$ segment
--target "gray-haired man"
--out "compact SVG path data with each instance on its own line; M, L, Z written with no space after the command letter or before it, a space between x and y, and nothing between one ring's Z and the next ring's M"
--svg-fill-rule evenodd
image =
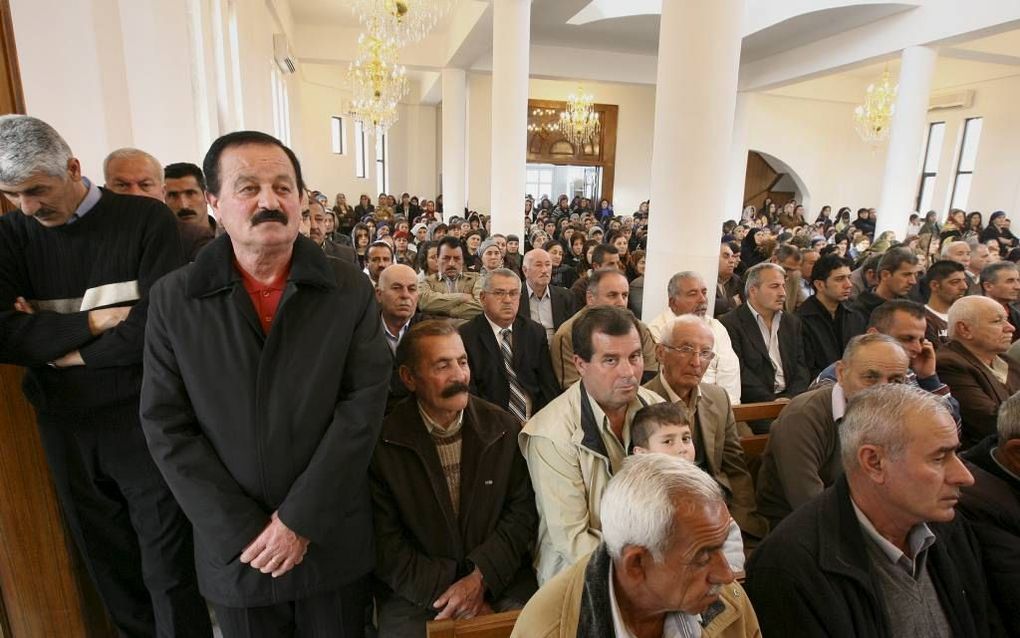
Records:
M138 421L142 350L150 286L183 263L174 215L161 202L149 197L122 196L98 187L81 174L80 164L58 132L41 120L26 116L0 117L0 191L20 209L0 218L0 362L26 366L25 392L37 411L39 429L65 518L113 621L125 636L211 635L208 615L195 581L191 529L150 456Z

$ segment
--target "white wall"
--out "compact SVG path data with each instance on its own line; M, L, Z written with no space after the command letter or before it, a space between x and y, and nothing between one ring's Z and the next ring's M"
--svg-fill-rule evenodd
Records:
M597 103L619 105L614 194L613 201L616 210L625 213L633 212L649 195L652 131L654 115L654 87L644 85L585 82L584 89L593 95ZM471 208L488 213L490 193L491 126L500 124L491 122L491 75L479 73L468 73L468 201ZM534 99L563 100L578 88L576 82L530 78L529 97Z
M164 164L181 161L201 163L210 140L239 126L237 114L245 127L274 133L270 78L273 33L289 31L290 16L286 0L74 0L11 0L11 9L28 114L43 118L61 132L83 164L84 173L102 182L101 163L107 153L122 146L134 146L152 153ZM216 41L212 17L217 3L224 17L222 40L229 48L228 19L232 5L236 14L238 39L236 65L231 51L226 51L229 90L223 95L217 89ZM293 75L286 78L289 90L292 140L300 130L300 97ZM236 83L232 75L235 68L241 73Z
M302 137L295 144L309 186L327 193L331 198L338 192L346 193L348 202L356 204L361 193L368 194L374 201L377 194L375 142L371 136L367 140L367 177L362 179L355 177L354 123L347 118L346 155L332 154L330 118L337 115L342 116L351 95L345 86L346 67L332 64L302 64L298 73L301 98ZM407 192L431 199L438 193L436 106L402 103L398 108L398 120L387 133L388 191L398 195Z

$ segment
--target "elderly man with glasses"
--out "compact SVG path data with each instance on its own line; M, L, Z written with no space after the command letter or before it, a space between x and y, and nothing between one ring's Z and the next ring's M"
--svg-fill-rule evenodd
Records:
M729 397L721 386L702 382L705 372L715 357L713 332L699 316L688 314L674 318L666 325L656 351L660 364L660 373L643 387L655 392L668 401L681 404L688 412L695 441L696 456L695 463L703 470L714 477L723 489L733 518L747 536L762 538L768 530L766 520L757 514L753 484L745 462Z

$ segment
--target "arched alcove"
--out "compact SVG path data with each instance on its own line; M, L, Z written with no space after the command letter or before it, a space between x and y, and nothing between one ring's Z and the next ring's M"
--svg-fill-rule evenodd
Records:
M758 209L767 197L780 206L793 198L808 207L810 203L810 192L802 177L787 163L774 155L758 150L750 150L748 155L743 202L744 206L754 205Z

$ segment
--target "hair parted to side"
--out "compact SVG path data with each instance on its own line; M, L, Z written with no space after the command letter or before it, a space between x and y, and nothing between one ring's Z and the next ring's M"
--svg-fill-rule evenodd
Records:
M639 546L645 548L657 562L662 560L674 539L684 531L675 529L677 505L725 503L721 489L712 477L692 463L680 457L651 453L628 457L619 472L612 477L602 497L600 514L603 538L611 557L618 560L627 546Z
M1020 439L1020 392L1013 395L1001 404L998 412L997 425L998 442L1001 446L1008 441L1014 439Z
M640 334L639 322L630 310L622 308L607 306L595 306L587 309L584 313L573 325L571 331L574 353L586 362L590 362L594 353L592 342L595 333L601 333L614 337L625 336L633 330Z
M43 174L48 176L62 178L67 175L68 163L73 156L69 145L53 127L38 118L25 115L7 115L0 117L0 182L10 185L23 183L36 174Z
M631 445L647 448L649 438L661 427L665 425L691 425L688 410L679 403L671 403L667 401L645 406L636 412L631 425Z
M521 286L521 281L519 275L513 270L506 268L498 268L487 272L482 275L482 290L485 292L492 292L492 278L499 277L510 278L516 280L518 286Z
M850 472L857 468L857 454L862 445L874 445L882 447L890 457L896 458L902 456L908 443L905 424L909 418L918 418L931 421L940 416L953 419L945 400L918 387L906 384L883 384L863 390L850 399L845 415L838 429L840 438L842 463L845 471Z
M208 191L218 196L222 185L221 180L219 163L223 152L230 148L245 145L266 145L275 146L284 151L290 161L295 172L296 186L300 192L306 189L303 179L299 160L292 150L275 137L259 131L236 131L222 136L214 141L207 152L203 162L203 171L206 177Z
M426 338L459 334L456 326L449 320L424 320L411 327L400 341L396 350L395 356L398 367L406 366L414 371L420 357L419 342Z
M619 277L627 278L623 272L616 269L609 268L593 271L588 281L586 289L586 293L590 293L594 296L598 294L599 289L603 281L608 278Z

